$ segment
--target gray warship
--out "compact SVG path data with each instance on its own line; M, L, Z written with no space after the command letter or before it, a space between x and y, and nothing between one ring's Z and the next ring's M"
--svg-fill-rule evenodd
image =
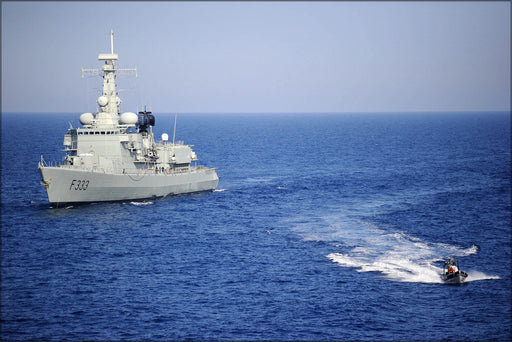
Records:
M42 155L38 166L50 205L54 207L58 207L95 202L107 202L150 199L172 195L216 190L219 179L214 168L194 165L198 157L191 147L180 142L170 141L166 133L162 134L162 141L156 141L152 129L155 124L155 117L152 112L147 110L121 113L120 108L121 101L118 95L115 82L116 72L136 71L136 69L118 69L114 63L119 58L113 47L113 30L110 34L111 52L99 54L98 60L104 62L102 69L82 69L82 76L87 73L102 76L103 80L102 94L97 101L99 107L96 113L85 113L80 116L81 129L70 127L64 137L64 150L66 154L61 163L46 162Z

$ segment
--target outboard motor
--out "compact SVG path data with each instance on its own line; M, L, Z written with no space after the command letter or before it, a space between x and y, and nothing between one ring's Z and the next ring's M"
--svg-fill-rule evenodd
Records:
M137 125L139 130L139 132L147 132L148 126L154 126L155 124L155 119L154 115L150 112L149 112L145 110L138 113L138 121Z

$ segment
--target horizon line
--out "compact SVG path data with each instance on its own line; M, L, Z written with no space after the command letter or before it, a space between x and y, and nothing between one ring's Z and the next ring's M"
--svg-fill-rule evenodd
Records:
M408 111L326 111L290 112L289 111L283 112L238 112L231 111L223 112L208 112L190 111L192 112L184 111L159 111L156 113L169 114L197 114L220 115L262 115L305 114L384 114L419 114L430 113L430 114L439 113L511 113L511 109L507 110L444 110L428 111L424 110ZM0 111L0 114L76 114L82 114L85 112L71 111L38 111L40 112L32 111Z

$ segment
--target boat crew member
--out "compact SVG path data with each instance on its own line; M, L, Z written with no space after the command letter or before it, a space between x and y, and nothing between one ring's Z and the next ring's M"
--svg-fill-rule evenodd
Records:
M448 272L451 273L456 272L458 270L454 260L453 259L451 260L450 261L448 265Z

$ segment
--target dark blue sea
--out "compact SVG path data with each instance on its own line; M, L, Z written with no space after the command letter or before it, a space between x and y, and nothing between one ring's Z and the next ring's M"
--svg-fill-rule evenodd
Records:
M138 202L101 203L51 210L36 166L42 154L46 160L62 160L63 136L70 124L77 127L79 114L1 114L1 340L511 340L511 113L290 114L178 114L176 139L193 145L201 165L216 167L220 180L217 191ZM455 257L469 276L466 284L458 287L442 284L439 275L444 258ZM156 113L155 136L172 132L174 115Z

